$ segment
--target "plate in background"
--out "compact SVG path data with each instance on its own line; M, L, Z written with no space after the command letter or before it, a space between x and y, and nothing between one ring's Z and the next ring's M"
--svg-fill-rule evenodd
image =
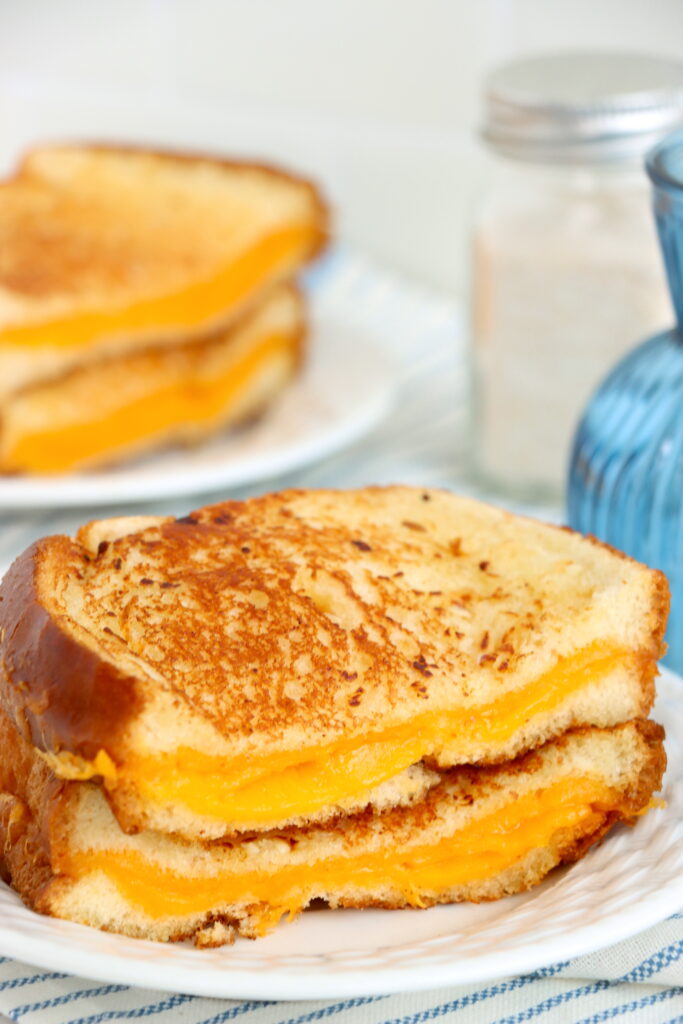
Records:
M308 360L300 375L258 421L192 448L174 448L107 470L59 476L28 475L0 478L0 510L61 508L88 505L95 506L189 495L269 479L313 463L358 440L380 422L391 408L398 372L375 339L352 322L323 310L312 318Z
M532 891L487 904L436 907L425 911L312 910L257 941L240 939L232 946L198 951L188 944L168 945L126 938L38 915L25 908L9 887L0 884L0 953L40 967L104 981L195 995L262 1000L287 999L330 999L468 984L525 973L615 944L671 915L683 905L683 680L666 670L661 677L655 716L667 729L668 768L664 788L667 808L653 810L632 828L619 827L597 848L572 867L554 872L543 884Z

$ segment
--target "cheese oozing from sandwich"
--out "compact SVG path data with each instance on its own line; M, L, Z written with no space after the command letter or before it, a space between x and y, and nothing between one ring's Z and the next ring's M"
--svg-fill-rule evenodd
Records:
M282 229L256 241L237 258L211 276L166 294L153 295L130 303L48 318L36 323L10 324L0 329L0 346L87 348L97 344L107 337L123 337L140 331L160 335L169 330L198 333L220 320L228 319L231 312L269 281L302 262L315 243L318 231L313 224L303 224Z
M416 843L406 848L391 847L372 852L325 858L311 864L225 871L187 876L149 861L139 852L104 849L78 851L57 865L60 872L76 880L94 872L101 872L112 881L124 899L152 918L204 913L221 904L265 904L276 913L263 916L263 931L276 923L282 913L296 914L315 898L324 898L352 883L355 893L370 893L387 888L400 891L410 906L423 906L423 897L494 877L525 858L534 849L547 846L560 829L592 831L620 801L617 793L597 778L569 777L547 788L529 792L430 845Z
M206 339L87 363L63 377L41 383L5 399L0 437L0 468L5 471L57 473L108 462L167 442L198 439L260 411L292 376L301 360L304 312L302 298L291 289L279 288L239 324Z
M218 842L194 841L152 829L123 833L101 786L84 781L61 782L7 715L0 711L0 828L0 866L28 905L38 912L137 937L171 941L194 937L198 945L216 945L240 935L252 938L269 930L287 912L294 915L319 898L332 907L425 907L433 904L496 899L537 885L556 865L580 859L618 820L630 824L662 802L652 796L660 786L666 762L662 728L649 721L633 721L606 729L587 727L574 730L511 762L483 767L464 766L439 773L431 788L409 804L374 807L324 822L278 828ZM99 757L100 769L107 771L106 757Z
M498 701L453 712L427 714L402 726L332 745L249 759L220 759L186 747L163 756L132 756L119 770L108 756L70 770L65 765L60 772L82 780L101 775L109 788L131 779L145 798L157 803L181 805L200 815L231 823L237 828L266 827L283 819L305 817L348 798L356 798L426 757L439 760L440 751L451 746L465 750L468 743L504 744L531 717L553 712L562 702L588 685L595 684L635 656L597 643L566 659L528 685L506 695Z
M174 432L176 427L210 425L216 420L222 424L230 420L233 410L251 412L247 390L273 369L278 370L283 361L287 377L296 363L296 341L292 336L274 334L264 338L248 352L235 361L229 371L214 379L187 380L162 387L100 416L17 436L13 443L6 446L2 462L3 470L37 473L58 473L116 458L122 448Z

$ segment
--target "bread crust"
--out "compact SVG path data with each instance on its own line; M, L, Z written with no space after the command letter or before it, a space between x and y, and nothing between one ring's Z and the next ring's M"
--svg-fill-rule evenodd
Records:
M117 566L128 545L141 552L167 552L162 563L167 572L182 572L182 562L194 548L226 552L224 567L216 570L216 583L237 597L252 587L271 586L259 567L254 569L257 545L263 544L263 565L293 577L297 568L281 558L272 538L289 533L305 549L330 542L348 549L348 563L362 565L364 553L344 524L306 531L299 509L300 501L321 501L333 508L338 494L374 514L375 496L385 508L393 501L419 501L420 490L407 488L367 488L353 493L289 491L243 502L227 502L202 509L129 538L121 536L92 557L80 544L65 537L44 538L17 559L0 587L0 653L4 661L0 698L21 728L25 716L33 742L43 750L66 751L90 759L103 747L117 762L125 754L119 741L140 710L143 691L136 678L117 671L108 657L79 640L66 616L57 616L49 589L53 581L39 576L48 556L55 578L101 571L124 593L137 586L142 599L171 600L176 591L158 591L158 584L146 589ZM328 729L333 716L343 721L350 734L376 727L387 713L387 704L379 699L375 716L376 682L359 694L354 672L341 672L331 683L323 668L332 664L334 652L321 648L305 691L295 700L275 698L270 683L251 674L249 702L236 705L225 719L215 718L217 727L236 733L251 730L270 739L269 731L305 717L308 742L312 731ZM638 623L640 714L646 715L652 702L655 661L661 650L669 592L663 574L639 568L648 589L646 619ZM420 692L434 686L435 670L417 658L412 669L409 657L406 666L414 680L399 691L394 681L386 697L405 708L407 719L434 705ZM271 588L271 602L282 599L282 609L295 607L281 628L294 629L297 616L310 618L313 637L321 622L338 644L350 630L341 630L305 596L281 593L276 579ZM366 628L355 629L358 657L373 661L369 672L384 672L393 664L403 674L407 656L371 639ZM205 714L200 698L206 693L221 699L219 683L203 678L201 694L173 692L195 716ZM405 556L400 548L395 557L419 559L423 534L405 529ZM505 687L510 674L494 668L497 686ZM496 601L483 600L482 609L498 615ZM263 641L255 636L253 658L263 649ZM259 539L258 525L262 521L271 532ZM140 570L156 578L161 570L153 568ZM460 642L454 635L451 646L455 657ZM170 615L167 622L173 638L177 635ZM393 586L378 576L377 588ZM182 648L183 635L178 631L176 651ZM311 652L308 636L300 653ZM476 667L477 659L467 656L467 663ZM213 590L206 594L209 602L216 600ZM483 580L489 591L497 584ZM156 643L165 630L162 620ZM253 618L260 611L247 606ZM428 598L413 599L416 607ZM625 564L637 565L622 555Z
M649 567L652 577L651 595L652 599L649 622L650 642L649 646L643 650L644 655L649 657L656 661L662 658L666 654L667 646L664 640L670 608L671 596L669 584L666 576L662 571L655 568ZM560 528L584 539L599 548L632 565L642 565L638 561L621 550L591 534L583 534L569 527Z
M174 147L153 147L123 141L114 143L110 141L81 140L73 139L50 142L50 149L73 148L103 153L120 154L127 153L161 157L179 164L191 165L201 161L228 169L243 170L256 170L277 180L287 180L304 188L308 193L317 211L319 227L319 235L311 254L311 258L319 254L329 242L331 211L329 204L313 181L277 164L248 158L238 159L226 157L209 150ZM35 146L25 150L13 173L0 180L0 188L18 180L27 173L27 168L33 155L40 153L43 147Z
M58 752L65 748L84 759L94 758L108 735L110 745L116 749L128 723L141 710L143 699L138 680L121 672L84 644L51 612L41 583L41 570L49 547L52 555L55 544L61 549L66 563L87 558L69 538L62 536L36 542L14 562L3 579L0 589L0 628L3 684L0 688L0 703L23 736L39 749Z
M192 166L203 163L228 170L245 171L255 171L275 181L287 181L301 188L307 195L315 212L316 236L311 245L308 258L313 258L321 252L328 243L330 235L330 209L317 186L311 181L275 165L254 160L228 158L208 151L159 147L150 147L128 143L108 143L71 140L67 142L53 142L48 147L38 146L28 148L12 173L0 181L0 190L11 189L14 185L32 177L31 165L33 160L44 152L74 150L85 153L91 152L116 156L127 154L160 158L169 163ZM41 295L45 284L40 279L21 276L21 281L15 281L13 286L22 296Z

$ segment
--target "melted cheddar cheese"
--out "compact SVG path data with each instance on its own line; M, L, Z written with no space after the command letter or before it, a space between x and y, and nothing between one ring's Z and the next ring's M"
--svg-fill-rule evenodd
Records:
M123 404L101 416L19 436L13 446L8 448L3 461L4 469L44 473L64 472L93 459L111 456L143 439L165 434L176 426L186 424L209 424L226 419L237 402L241 402L250 384L273 359L289 353L294 359L294 338L285 334L275 333L264 338L238 360L221 376L211 378L196 377L172 384Z
M121 781L132 781L142 796L156 804L182 806L199 815L243 827L266 826L292 817L309 815L325 807L362 794L428 756L437 756L442 749L473 741L502 745L531 718L551 712L573 693L604 678L629 656L623 652L596 643L559 663L531 683L491 703L451 712L433 712L398 726L334 744L264 756L233 759L213 757L185 747L169 755L130 758L105 784L113 788Z
M481 817L436 843L407 846L391 842L375 852L355 853L351 842L349 854L332 856L309 863L284 863L276 867L250 868L239 858L235 870L217 868L213 873L185 875L147 860L140 851L90 850L70 856L59 865L60 872L76 879L94 872L104 872L125 899L152 918L205 913L222 905L265 904L264 929L275 924L283 912L297 913L313 899L350 891L354 895L390 888L401 893L410 905L416 906L455 887L492 878L524 858L531 850L548 846L559 829L580 829L585 836L600 825L606 812L617 808L617 795L598 779L569 777L547 788L530 792L497 810Z
M0 329L0 345L35 347L84 348L98 343L106 336L125 336L137 330L153 330L161 334L164 330L200 328L227 314L280 270L288 267L310 249L317 233L312 226L298 226L281 230L263 238L212 277L185 287L173 293L142 299L127 306L76 313L33 324L24 324Z

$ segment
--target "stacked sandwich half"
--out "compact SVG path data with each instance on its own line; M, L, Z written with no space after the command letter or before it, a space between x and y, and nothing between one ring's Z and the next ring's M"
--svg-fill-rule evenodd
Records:
M633 823L651 804L665 765L661 728L648 719L669 598L664 577L588 539L441 492L394 487L344 492L293 491L208 507L183 518L126 518L89 523L74 540L61 535L38 542L15 562L0 588L2 734L0 738L0 842L7 876L28 904L39 911L126 934L164 940L193 936L201 946L260 933L320 897L333 907L422 907L441 902L493 899L531 887L558 864L578 859L618 821Z
M113 462L172 442L193 442L256 414L277 395L301 362L304 328L303 299L291 282L295 272L322 246L327 220L320 197L310 184L269 168L194 156L101 147L60 146L34 150L25 159L15 177L0 186L0 472L61 472Z

